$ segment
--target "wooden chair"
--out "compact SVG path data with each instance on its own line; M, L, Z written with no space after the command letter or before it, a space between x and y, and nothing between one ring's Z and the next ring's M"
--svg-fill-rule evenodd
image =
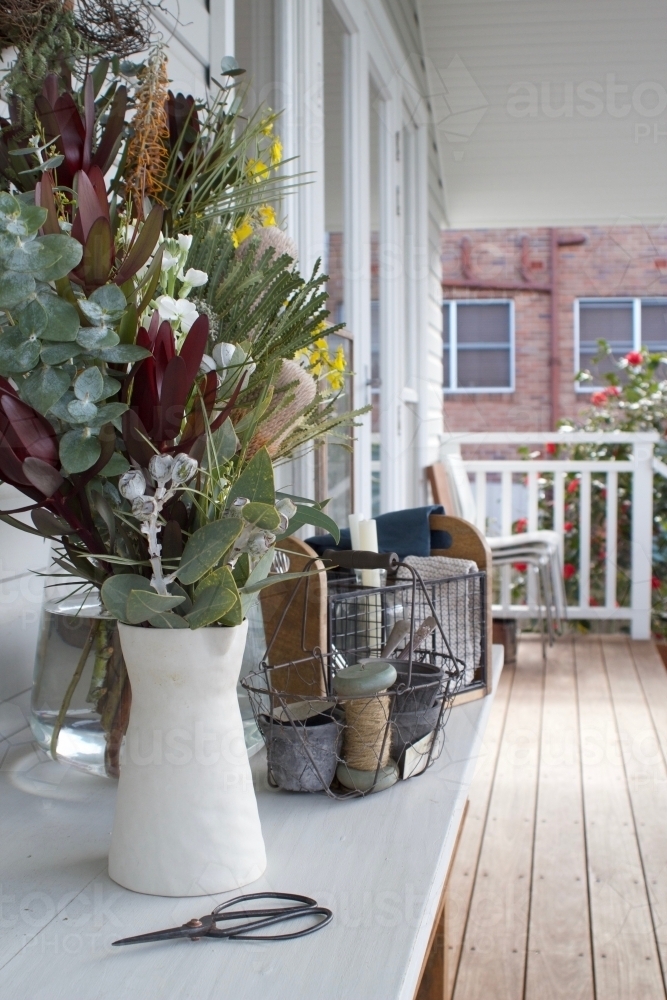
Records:
M429 526L432 531L446 532L451 537L451 544L447 549L431 549L431 556L445 556L451 558L470 560L476 563L479 570L487 573L485 614L487 635L486 640L486 688L476 692L464 693L456 698L456 702L465 701L484 696L491 691L492 633L492 552L484 535L474 525L459 517L448 515L430 515Z

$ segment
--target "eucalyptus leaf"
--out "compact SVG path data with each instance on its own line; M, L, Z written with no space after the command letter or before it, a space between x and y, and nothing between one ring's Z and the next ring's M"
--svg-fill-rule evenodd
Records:
M81 427L66 432L60 441L59 452L61 464L67 473L76 473L83 472L92 467L100 456L101 446L99 439L95 436L89 427Z
M31 273L42 280L49 280L42 276L59 261L59 255L42 242L43 238L28 239L24 242L17 242L7 255L7 266L12 270ZM11 238L8 233L7 239Z
M35 273L35 277L45 281L56 281L61 278L66 277L68 273L80 263L83 253L83 247L78 241L65 234L50 234L39 238L34 242L38 242L48 250L54 259L49 266L41 266L37 269L31 268ZM21 267L16 270L25 270Z
M115 331L109 327L105 326L97 327L80 327L75 341L88 352L112 348L119 344L119 338Z
M99 311L100 318L105 321L117 322L121 317L127 305L125 295L117 285L112 283L100 287L94 290L87 300L82 300L79 304L81 309L95 324L99 323L96 318L88 314L87 309L93 308Z
M218 582L199 590L191 611L185 617L192 629L208 626L219 620L230 612L239 599L238 591L233 577L229 567L225 566Z
M79 424L89 424L95 422L98 415L98 409L94 402L75 398L68 404L67 408L71 422Z
M0 308L11 310L28 300L35 293L35 280L30 274L4 271L0 275Z
M104 379L100 369L95 366L91 366L83 371L76 379L73 385L75 396L80 400L88 400L95 402L102 398L104 391Z
M80 325L79 318L76 308L71 303L56 295L42 293L37 297L46 314L46 326L40 336L43 341L75 342Z
M136 574L131 573L114 575L106 579L101 588L101 598L106 609L113 617L121 621L127 621L127 603L130 592L138 590L155 592L147 579Z
M95 420L95 424L103 424L117 421L128 408L127 404L119 402L112 402L99 407Z
M281 534L277 536L277 542L291 535L302 526L307 525L312 525L316 527L320 527L332 534L337 544L340 538L340 529L334 520L322 511L319 507L305 504L297 504L297 511L290 520L287 530Z
M21 309L16 312L16 319L21 330L25 337L36 336L41 336L47 325L47 316L46 311L41 303L37 298L33 298L24 305Z
M121 475L130 468L128 461L121 453L115 452L108 463L100 472L100 476L106 478L112 478Z
M239 446L239 441L234 429L231 419L228 417L223 423L211 436L211 443L216 462L220 466L225 464L233 458L237 451Z
M117 346L100 350L98 353L99 358L107 362L121 364L132 363L150 356L150 351L137 345L121 344L117 344Z
M50 413L59 419L65 422L69 422L70 417L69 416L68 405L75 398L72 391L68 390L50 409Z
M231 610L219 619L218 624L227 627L233 627L241 624L244 618L244 607L241 594Z
M44 508L38 507L31 512L31 519L41 535L48 538L61 537L62 535L74 533L74 529L69 526L65 520L57 516Z
M185 547L177 573L178 579L185 585L194 583L217 564L229 549L242 530L243 522L239 519L228 518L209 523L198 529L190 538Z
M280 515L274 506L264 503L252 502L243 507L243 518L249 523L253 524L257 527L265 530L272 531L280 525Z
M22 398L31 406L39 412L45 415L62 397L69 387L70 377L67 372L55 367L43 366L35 371L25 380L20 384L20 393Z
M67 342L63 343L46 344L42 347L40 357L44 364L49 365L58 365L71 359L82 353L83 349L79 347L76 343Z
M228 507L232 504L235 499L242 497L254 502L273 505L275 501L275 495L273 469L271 460L266 448L261 448L253 457L237 481L233 485L228 497Z
M39 362L41 344L37 338L25 338L19 329L14 328L0 335L0 369L8 373L17 373L30 371Z
M126 605L126 620L131 624L138 624L151 618L155 615L170 611L183 602L183 598L179 596L161 595L153 590L141 590L133 589L128 594Z
M190 627L185 619L178 614L173 612L165 612L153 616L148 620L150 625L155 628L181 629Z
M115 379L104 374L103 381L103 387L102 398L107 398L121 392L122 387L121 383Z

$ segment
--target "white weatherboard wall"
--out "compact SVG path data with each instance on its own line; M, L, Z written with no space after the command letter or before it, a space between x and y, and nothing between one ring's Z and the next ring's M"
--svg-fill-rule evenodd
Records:
M442 165L446 179L448 223L454 228L602 224L661 219L667 214L667 188L663 182L667 165L667 21L664 4L655 0L607 0L603 3L587 0L448 0L416 0L421 23L425 57Z

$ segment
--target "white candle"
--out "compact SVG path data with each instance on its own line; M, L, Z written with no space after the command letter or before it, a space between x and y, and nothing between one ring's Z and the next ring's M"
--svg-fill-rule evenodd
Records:
M359 524L363 519L363 514L350 514L348 517L348 521L351 539L351 546L353 550L361 549L359 533Z
M377 526L375 520L361 520L358 525L359 535L359 546L361 550L378 553ZM362 570L362 586L377 588L381 586L380 571L377 569Z

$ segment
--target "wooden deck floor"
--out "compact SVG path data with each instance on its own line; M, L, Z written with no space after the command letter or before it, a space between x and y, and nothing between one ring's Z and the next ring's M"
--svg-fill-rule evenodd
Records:
M549 653L545 668L538 641L521 641L517 668L504 670L449 884L446 918L448 997L466 1000L666 1000L667 949L667 673L653 645L612 637L561 640Z

